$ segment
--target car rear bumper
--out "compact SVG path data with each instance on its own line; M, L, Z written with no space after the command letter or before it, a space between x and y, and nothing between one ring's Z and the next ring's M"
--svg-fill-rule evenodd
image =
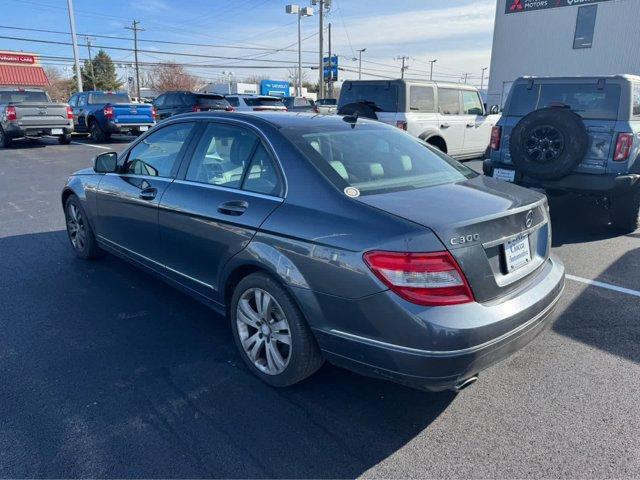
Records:
M52 135L54 130L61 129L64 134L71 134L74 129L72 123L66 124L56 124L34 125L21 125L14 123L9 123L9 122L3 125L3 129L8 137L13 138L19 138L27 136L31 136Z
M332 328L314 329L320 346L327 359L333 363L358 372L433 391L452 389L464 381L523 347L536 337L545 327L564 289L564 267L558 259L550 258L544 266L525 287L503 299L487 304L476 303L447 307L435 307L409 311L404 302L388 291L366 298L374 306L365 312L371 316L373 311L385 318L370 318L371 332L355 330L363 321L353 315L359 308L349 310L346 306L338 307L346 312L342 319L343 327L336 325ZM400 332L395 339L387 339L379 335L381 322ZM326 305L320 305L321 311L331 311ZM397 340L404 337L404 343Z
M592 174L574 173L560 179L554 180L541 180L528 177L516 171L515 183L527 187L537 187L546 189L579 193L600 194L616 194L628 191L640 182L640 174L635 174L618 175L616 174ZM491 176L494 168L503 168L515 170L513 165L501 164L488 159L483 162L483 174Z
M107 132L111 134L116 134L129 132L134 131L141 131L141 127L148 129L152 128L156 124L152 122L146 123L119 123L111 121L107 125Z

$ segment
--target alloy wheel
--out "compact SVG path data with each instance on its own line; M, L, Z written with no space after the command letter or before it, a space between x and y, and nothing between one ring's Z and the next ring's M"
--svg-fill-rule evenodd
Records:
M86 229L84 220L80 209L72 203L69 203L67 210L67 229L69 237L74 248L79 251L83 251L86 243Z
M549 125L544 125L536 128L531 132L526 141L525 146L527 152L531 160L540 163L548 163L557 160L560 156L564 148L564 135L556 128Z
M259 288L251 288L244 292L237 303L236 318L237 329L244 352L258 370L269 375L277 375L283 372L288 365L291 357L291 348L292 340L290 327L282 308L273 296L266 291Z

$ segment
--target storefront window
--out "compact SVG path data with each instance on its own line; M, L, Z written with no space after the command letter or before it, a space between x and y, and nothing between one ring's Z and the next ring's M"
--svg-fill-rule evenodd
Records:
M591 48L593 43L594 32L598 5L589 5L578 8L578 10L573 49Z

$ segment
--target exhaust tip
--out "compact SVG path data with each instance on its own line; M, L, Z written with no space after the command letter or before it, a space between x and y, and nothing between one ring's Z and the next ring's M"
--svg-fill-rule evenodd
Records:
M468 378L460 382L453 387L454 392L460 392L473 384L478 380L478 376L473 376Z

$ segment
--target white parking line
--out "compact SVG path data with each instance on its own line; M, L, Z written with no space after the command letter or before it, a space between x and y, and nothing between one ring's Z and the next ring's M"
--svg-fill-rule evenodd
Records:
M111 150L111 148L109 147L84 143L72 141L71 143L73 144L86 146L100 149Z
M567 274L566 277L567 279L571 280L585 284L618 292L623 293L637 297L640 297L640 291L625 288L614 285L592 280Z

